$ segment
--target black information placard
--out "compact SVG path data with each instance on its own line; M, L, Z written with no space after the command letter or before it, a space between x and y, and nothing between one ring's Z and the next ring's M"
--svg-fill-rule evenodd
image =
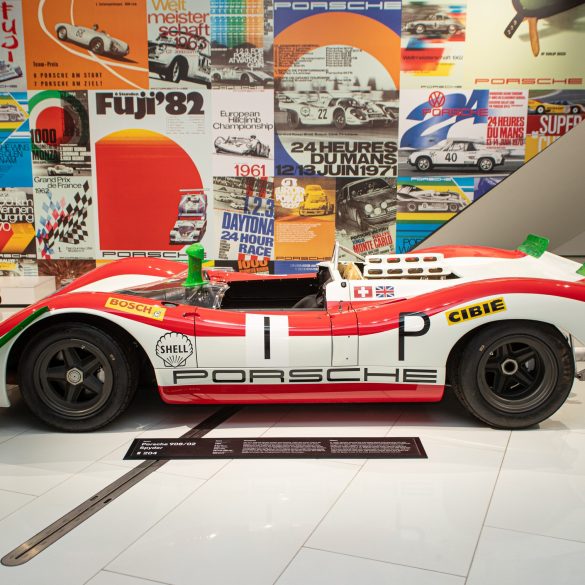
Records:
M313 438L223 438L169 439L165 438L155 439L135 439L123 459L143 460L156 459L193 459L296 458L428 458L419 437L393 437L389 438L359 437L327 438L315 437Z

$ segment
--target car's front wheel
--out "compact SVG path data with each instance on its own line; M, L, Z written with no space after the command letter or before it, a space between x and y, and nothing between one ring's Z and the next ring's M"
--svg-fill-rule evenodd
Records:
M66 40L67 38L67 31L65 27L61 26L62 27L59 27L57 31L57 35L60 40Z
M576 114L580 113L580 108L577 106L572 106L571 109L571 113Z
M185 76L184 66L179 59L175 59L169 67L167 71L166 80L170 81L174 83L179 83Z
M459 209L459 207L457 204L453 203L450 203L448 207L450 212L457 213Z
M426 171L430 170L432 167L432 162L430 158L426 156L421 156L416 159L415 164L418 170L423 172Z
M290 129L295 129L299 127L300 125L300 121L299 117L297 113L293 111L288 111L287 114L287 127Z
M488 157L483 157L479 159L478 164L478 168L483 172L489 172L493 169L494 165L494 160Z
M65 431L92 431L104 426L120 415L127 407L135 393L138 377L138 367L135 351L130 347L124 347L117 338L91 325L75 323L62 323L49 328L29 341L23 350L19 365L19 384L24 400L35 415L54 428Z
M551 325L525 321L510 321L492 324L481 329L469 340L461 352L455 357L456 363L450 364L451 382L456 395L471 414L493 427L511 429L528 427L539 423L548 418L562 406L571 391L574 377L574 362L571 348L561 333Z
M343 109L337 109L334 113L333 118L334 126L338 129L343 129L345 128L347 124L345 112Z
M423 34L425 31L426 30L424 25L420 24L418 24L415 28L415 33L418 34Z
M545 107L541 105L538 105L536 109L536 113L541 115L545 113Z
M454 34L457 30L457 28L454 24L450 25L449 24L448 31L450 34Z
M103 41L99 38L95 38L90 42L89 47L90 51L98 55L103 53L104 51L104 45Z

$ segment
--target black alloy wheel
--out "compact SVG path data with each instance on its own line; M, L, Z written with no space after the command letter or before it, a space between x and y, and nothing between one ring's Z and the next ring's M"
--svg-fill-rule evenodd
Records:
M37 331L23 348L18 367L19 384L23 398L35 415L49 425L63 431L92 431L112 421L125 410L135 393L139 372L137 347L133 342L91 325L83 323L60 323Z
M452 388L459 400L470 413L492 427L510 429L525 428L539 423L548 418L562 406L570 393L574 380L575 370L573 352L566 339L557 328L549 324L532 321L512 320L496 322L482 327L465 338L465 345L458 348L449 358L448 375Z

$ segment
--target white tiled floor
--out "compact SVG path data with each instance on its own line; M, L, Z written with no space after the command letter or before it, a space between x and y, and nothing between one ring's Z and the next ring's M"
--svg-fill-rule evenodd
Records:
M578 383L565 407L538 428L519 432L495 431L473 421L450 396L440 404L277 406L246 407L208 436L420 436L429 456L428 460L353 460L175 461L165 465L29 562L19 567L0 567L0 585L176 585L200 583L228 585L341 585L368 584L435 585L580 584L585 582L585 383ZM0 557L138 464L121 460L133 437L177 437L212 413L212 407L169 407L152 395L142 396L118 422L99 433L80 435L52 433L34 420L21 403L0 412Z

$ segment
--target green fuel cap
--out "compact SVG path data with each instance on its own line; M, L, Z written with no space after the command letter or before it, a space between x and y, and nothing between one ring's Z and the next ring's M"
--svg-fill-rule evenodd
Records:
M532 234L528 234L528 235L522 244L517 248L518 250L536 258L540 258L546 250L549 244L549 239L536 235Z
M190 287L200 286L206 283L202 275L202 267L205 255L204 248L201 244L196 243L189 246L185 251L188 257L188 274L183 286Z

